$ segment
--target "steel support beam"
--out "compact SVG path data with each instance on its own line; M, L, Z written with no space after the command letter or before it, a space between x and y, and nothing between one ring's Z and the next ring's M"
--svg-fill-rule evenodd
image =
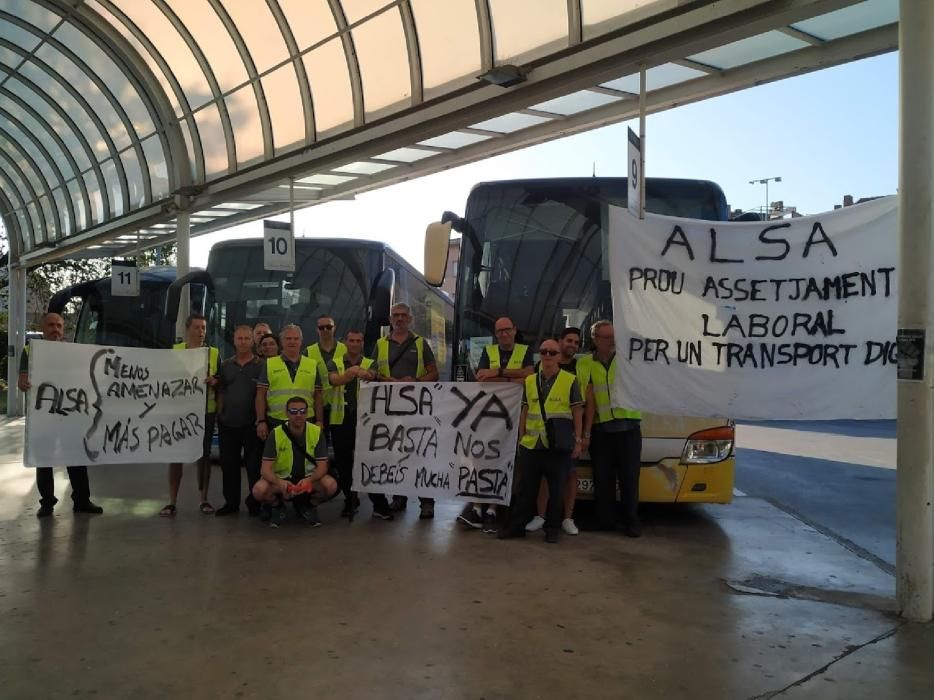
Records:
M898 379L898 396L896 500L896 592L898 612L910 620L926 622L934 618L934 432L930 429L934 415L934 267L934 162L934 42L934 3L900 0L900 66L899 231L900 243L898 328L923 334L922 380ZM899 367L905 358L904 348L899 348Z
M7 379L8 383L7 416L12 417L23 415L22 394L17 387L19 372L19 359L24 346L26 323L26 268L10 264L8 268L9 277L8 308L8 368ZM13 255L8 258L12 261Z
M190 272L190 214L188 210L178 210L177 218L176 241L177 245L176 256L176 278L182 278ZM182 290L176 324L176 340L185 338L185 321L190 312L190 299L189 290L187 286Z

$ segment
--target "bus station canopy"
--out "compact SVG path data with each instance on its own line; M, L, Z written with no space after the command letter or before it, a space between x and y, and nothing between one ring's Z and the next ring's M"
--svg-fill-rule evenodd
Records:
M899 0L209 0L5 0L0 5L0 214L9 238L12 264L30 266L68 256L115 257L173 241L178 211L189 211L192 236L288 211L291 188L296 208L329 201L580 131L632 118L639 113L640 68L646 68L646 111L651 112L897 49Z

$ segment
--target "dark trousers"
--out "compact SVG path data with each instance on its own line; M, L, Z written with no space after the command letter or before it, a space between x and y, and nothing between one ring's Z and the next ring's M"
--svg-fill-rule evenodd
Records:
M611 528L620 522L624 525L638 523L639 484L641 465L641 447L642 441L640 427L625 431L608 433L596 431L592 433L590 452L592 462L597 523L600 527ZM617 510L616 495L617 480L619 484L620 498L619 510Z
M75 505L81 505L90 500L89 480L86 466L71 466L67 469L72 488L71 497ZM59 501L54 495L54 476L52 468L36 468L36 480L40 498L40 506L53 506Z
M220 454L225 504L232 507L239 507L241 492L241 462L246 469L250 495L253 487L260 477L260 463L262 444L256 434L255 426L251 424L244 427L230 427L220 424L219 428ZM247 499L253 499L251 494Z
M345 416L343 425L330 425L330 432L334 456L334 465L336 469L338 485L345 498L350 497L352 491L354 467L354 454L356 434L356 419L351 416ZM369 499L374 506L388 507L388 501L385 494L369 493Z
M510 513L508 529L515 532L523 531L526 525L536 513L536 502L540 483L543 477L547 480L549 491L548 504L546 510L544 528L546 532L556 532L560 529L563 518L565 486L568 472L573 462L570 455L558 454L548 449L542 450L533 450L520 446L518 450L517 469L519 473L519 485Z

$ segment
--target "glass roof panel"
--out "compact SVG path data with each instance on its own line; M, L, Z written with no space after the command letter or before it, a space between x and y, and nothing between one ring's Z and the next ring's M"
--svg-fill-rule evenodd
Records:
M38 46L41 40L39 36L23 28L4 19L0 18L0 39L5 39L14 44L30 52Z
M342 176L323 173L320 173L298 179L296 182L305 184L329 186L335 186L357 179L353 176Z
M270 113L276 154L283 152L303 143L305 138L305 123L303 107L294 65L289 63L266 76L261 81Z
M63 237L68 235L74 231L74 221L72 220L70 206L64 189L60 186L52 191L55 206L58 211L61 223L61 227L59 235Z
M348 23L353 24L387 6L399 4L388 0L342 0L340 4L343 10Z
M104 214L103 199L101 195L99 184L96 176L93 172L89 171L83 175L91 206L91 221L89 225L93 225L101 223L104 219Z
M195 126L191 126L191 120L187 119L183 119L178 122L185 144L186 152L190 168L191 176L195 181L199 181L198 171L199 167L203 167L203 161L198 159L195 152L192 133L196 130L197 123L195 119Z
M495 59L497 63L522 63L545 55L568 45L567 0L488 0L492 22Z
M36 201L32 201L27 204L27 211L33 225L34 242L38 245L48 240L47 231L46 227L48 224L43 222L39 212Z
M396 161L404 163L410 163L414 162L437 155L435 151L404 147L375 156L375 158Z
M3 46L0 46L0 64L4 64L10 67L12 71L22 61L22 57L14 51ZM4 75L10 71L3 71Z
M57 240L61 232L61 225L57 215L48 196L43 195L39 198L38 203L41 208L46 224L46 240Z
M75 231L79 231L89 225L84 201L77 178L69 180L66 184L69 197L74 207L76 219L75 226Z
M146 204L145 191L141 166L138 158L135 149L131 148L120 153L120 158L123 165L129 190L129 203L131 208L139 208Z
M897 22L899 17L898 0L867 0L867 1L791 25L795 28L824 40L836 39Z
M153 200L161 199L169 194L169 187L167 165L161 143L157 134L143 140L141 144L146 160L150 179Z
M482 129L504 133L509 133L550 121L547 117L517 113L510 113L501 116L486 120L476 124L471 125L473 128Z
M0 94L0 108L9 113L13 118L18 120L28 132L35 136L41 141L65 179L77 176L65 154L61 149L55 139L48 136L48 125L37 120L17 103L7 96Z
M336 33L336 26L333 15L327 0L278 0L281 9L289 23L293 35L300 51L305 49L332 36Z
M451 0L441 3L436 0L410 0L417 30L423 77L423 86L428 97L434 89L461 78L472 80L482 71L480 43L475 0ZM453 27L458 27L457 31L449 31Z
M670 8L677 5L676 0L581 0L581 9L584 41L590 39Z
M216 104L211 104L194 114L203 149L205 173L209 176L225 173L229 167L229 163L225 138L218 109ZM245 146L249 144L249 139L244 138ZM250 94L252 100L252 88L248 88ZM240 112L241 119L245 112ZM231 105L228 101L228 110ZM234 115L230 114L233 121Z
M265 150L262 128L255 92L253 85L247 85L228 96L225 100L236 144L237 163L239 168L260 159L264 156ZM204 139L204 130L199 120L199 131ZM219 141L224 142L224 136L222 132L218 134Z
M0 176L5 176L12 184L17 193L23 197L27 197L29 191L27 185L16 171L12 168L7 167L5 160L0 157ZM9 197L13 206L18 206L20 202L15 198ZM0 144L0 148L6 149Z
M353 125L354 115L352 90L342 43L339 39L335 39L304 55L303 60L311 87L314 109L316 130L319 137L324 133L346 129Z
M117 173L116 165L112 159L107 159L101 163L101 168L110 201L110 216L119 216L125 213L123 200L122 189Z
M72 25L65 23L52 35L71 49L95 74L101 78L114 94L129 118L137 136L145 136L156 130L150 115L141 99L137 90L127 79L123 71L95 44L84 34Z
M50 100L57 104L77 126L80 131L80 136L97 156L98 161L110 154L106 142L86 111L58 81L50 79L49 74L32 63L26 63L18 73L35 85L42 87ZM25 100L32 99L33 89L12 77L4 86ZM51 113L51 109L47 101L43 99L32 105L41 113ZM85 162L83 149L73 149L73 153L81 152L80 167L89 167L91 163ZM65 132L58 132L65 140Z
M23 85L20 81L12 77L2 86L24 101L38 113L43 115L44 119L59 136L69 150L79 169L83 170L89 168L91 164L80 141L79 137L65 121L39 94Z
M46 32L51 31L62 19L59 14L30 0L4 0L3 5L4 10L24 20Z
M367 21L352 31L354 45L359 63L363 87L366 116L371 117L382 112L392 106L407 106L411 93L408 58L401 17L396 7Z
M195 110L213 98L204 74L189 46L168 19L154 3L132 0L110 0L122 10L147 38L155 44L179 83L189 103L189 109Z
M11 137L4 132L0 131L0 147L18 167L21 172L25 175L26 179L31 186L37 197L44 189L45 183L41 175L16 147L14 142ZM30 197L31 193L27 194L28 190L23 190L24 199Z
M707 74L695 69L674 64L668 63L648 69L646 73L646 92L659 89L705 76ZM640 90L640 74L633 74L602 84L602 86L638 95Z
M282 34L266 3L253 0L225 0L224 7L236 25L243 39L259 73L263 73L288 58L288 51Z
M260 204L241 202L224 202L221 207L230 209L241 210L249 210L257 208L264 205Z
M188 0L168 0L168 4L185 25L206 58L221 90L226 93L244 84L249 78L244 62L233 40L220 18L211 6L202 0L195 2Z
M534 105L530 108L537 110L563 115L570 115L605 105L623 99L617 96L586 90L577 92Z
M455 131L419 142L421 145L445 148L456 149L492 138L489 136Z
M58 184L58 179L49 161L21 129L4 115L0 114L0 138L9 139L16 143L29 157L38 169L38 173L50 189ZM25 162L21 163L25 166Z
M342 172L365 175L371 175L391 169L397 166L386 163L361 162L352 162L334 169L337 172Z
M35 52L35 56L45 62L61 75L73 86L81 86L80 93L87 102L104 125L118 150L123 148L131 143L131 138L109 98L104 94L96 84L88 79L88 75L75 64L72 60L48 44L44 44Z
M805 42L777 31L771 31L690 56L690 59L716 68L725 70L768 58L810 46Z

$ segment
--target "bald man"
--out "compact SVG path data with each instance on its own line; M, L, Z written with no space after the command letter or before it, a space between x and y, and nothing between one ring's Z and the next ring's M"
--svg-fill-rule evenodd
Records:
M77 513L100 514L104 510L91 502L87 468L83 466L69 466L67 469L72 488L73 511ZM40 495L40 506L36 515L40 518L52 516L58 499L54 496L54 477L52 467L36 468L37 487ZM62 342L64 337L64 322L62 317L55 313L46 313L41 320L41 328L44 340L58 342ZM18 386L21 391L26 392L32 387L29 378L29 349L26 345L21 356Z

